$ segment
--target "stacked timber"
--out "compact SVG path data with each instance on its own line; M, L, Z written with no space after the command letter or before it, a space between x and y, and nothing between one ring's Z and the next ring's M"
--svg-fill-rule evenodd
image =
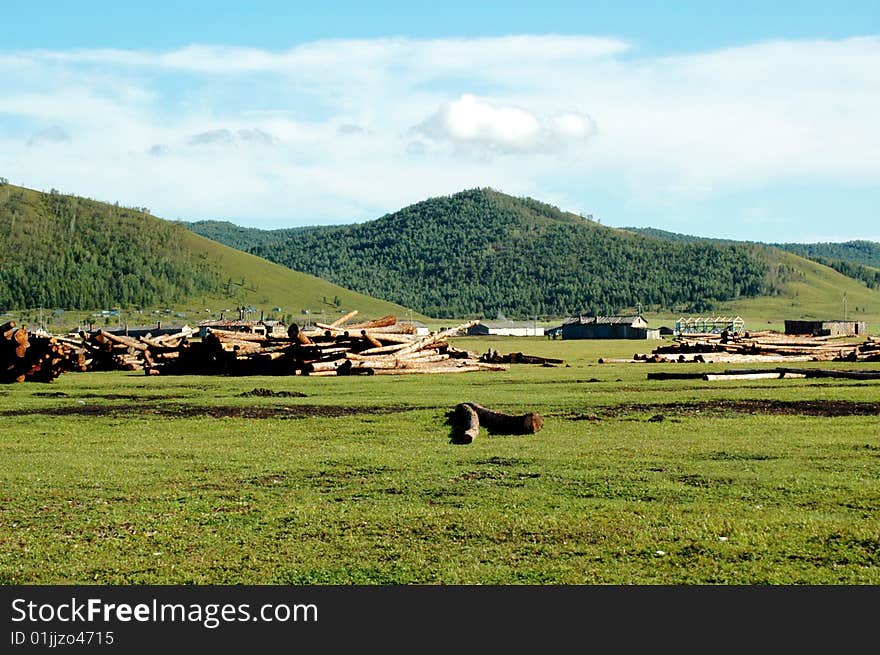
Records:
M51 382L66 371L87 370L89 363L86 352L81 343L67 338L43 334L30 334L25 327L18 327L13 320L0 325L0 383L31 381L40 382Z
M193 328L186 327L177 333L152 337L133 337L114 334L101 329L91 333L80 332L79 337L91 360L91 364L88 370L113 370L146 371L148 374L158 370L166 362L178 359L183 351L189 346L189 340L193 335Z
M316 324L308 331L292 324L285 338L211 328L202 340L193 339L192 328L170 335L134 338L100 330L61 337L36 338L11 323L4 325L0 334L0 381L50 381L65 371L141 370L148 374L304 375L311 376L429 374L434 373L460 373L485 370L508 370L505 364L480 361L476 354L451 347L448 338L464 333L475 321L420 337L411 323L401 323L393 316L357 323L346 323L358 313L351 312L331 324Z
M599 359L600 363L648 362L653 363L667 362L734 363L762 362L831 361L880 361L880 344L871 337L861 344L826 336L786 335L771 331L736 333L725 332L718 334L691 334L678 336L672 344L658 347L651 354L637 353L629 360Z
M283 375L330 376L355 375L392 375L438 373L458 373L482 370L502 370L507 367L480 362L472 353L450 347L448 338L464 332L473 322L421 337L416 335L415 327L409 323L398 323L396 317L388 316L367 322L345 324L358 313L354 311L329 324L317 323L314 328L306 330L296 325L290 325L287 337L275 337L211 329L200 343L194 343L177 361L166 363L163 369L173 373L199 372L206 373Z

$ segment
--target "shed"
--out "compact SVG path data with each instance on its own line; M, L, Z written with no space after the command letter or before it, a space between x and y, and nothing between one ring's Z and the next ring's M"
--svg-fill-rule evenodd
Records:
M648 328L648 322L640 315L633 316L582 316L572 317L566 320L561 327L561 334L563 339L660 339L659 329Z
M867 324L863 321L825 320L785 320L785 334L792 335L833 336L831 337L858 336L867 333Z

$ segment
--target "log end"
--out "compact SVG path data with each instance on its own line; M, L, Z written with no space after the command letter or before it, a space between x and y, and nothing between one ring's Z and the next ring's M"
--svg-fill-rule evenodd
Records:
M529 433L536 433L542 429L544 421L541 415L533 412L525 415L523 423L525 430Z

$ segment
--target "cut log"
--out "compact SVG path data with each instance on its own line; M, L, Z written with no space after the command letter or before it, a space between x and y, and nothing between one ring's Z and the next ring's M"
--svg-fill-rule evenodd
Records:
M268 341L267 337L263 335L250 333L242 331L221 330L214 328L209 328L208 334L213 336L221 340L226 340L249 341L262 343Z
M336 328L344 324L344 323L358 314L358 310L353 310L341 317L332 322L328 327Z
M463 332L480 322L476 320L473 320L452 328L429 335L408 345L401 350L399 354L404 354L417 351L462 332Z
M469 444L478 436L480 424L478 416L475 410L467 403L461 403L455 407L453 416L451 420L456 429L454 438L457 443Z
M705 374L698 372L649 372L646 379L661 380L692 379L702 379Z
M540 414L532 412L521 415L513 415L489 409L472 402L467 403L477 414L480 425L490 430L505 434L531 434L540 431L543 426L543 419Z
M375 337L368 333L366 329L362 329L361 334L365 341L370 344L374 348L382 348L384 344L377 339Z
M800 373L782 373L778 372L754 373L735 373L707 374L703 375L703 379L707 381L723 381L773 379L786 379L805 378L807 375Z
M392 315L388 315L381 318L359 323L348 325L349 329L366 329L388 327L395 325L397 322L396 316Z

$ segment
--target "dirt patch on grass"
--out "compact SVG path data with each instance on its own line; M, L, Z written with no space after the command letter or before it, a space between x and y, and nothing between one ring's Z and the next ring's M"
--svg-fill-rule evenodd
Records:
M342 406L300 405L287 407L269 406L217 406L161 405L145 404L123 407L104 405L77 404L71 406L2 411L0 415L6 417L39 415L40 416L91 416L95 417L152 416L175 418L203 418L288 419L300 419L317 417L328 418L366 414L386 414L410 411L411 407L391 406Z
M257 387L250 391L243 392L237 395L240 397L306 397L306 394L298 391L274 391L270 389Z
M126 394L120 393L110 393L106 394L98 393L86 393L75 396L78 398L108 400L141 401L162 400L169 400L183 398L184 396L176 394L153 393L149 394L141 393L130 393Z
M841 400L807 401L759 400L713 400L715 401L647 404L625 404L595 408L593 412L582 414L576 412L560 416L570 420L599 420L603 418L618 418L632 414L649 414L648 421L659 422L670 416L677 417L719 416L742 414L763 415L795 415L825 417L880 415L880 402L857 402Z

